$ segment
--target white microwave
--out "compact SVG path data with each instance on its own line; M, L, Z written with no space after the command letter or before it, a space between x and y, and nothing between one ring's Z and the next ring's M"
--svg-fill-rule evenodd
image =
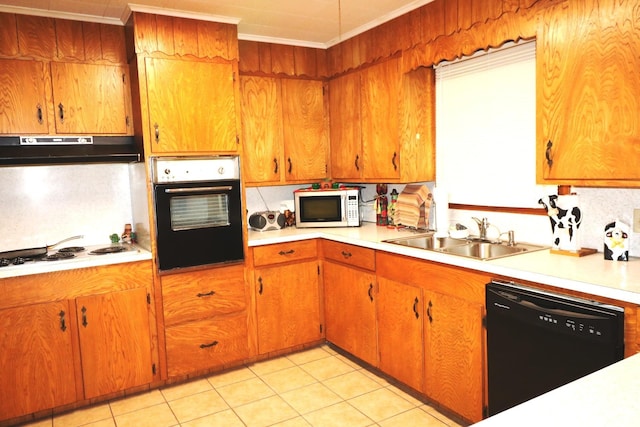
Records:
M360 226L360 211L359 188L347 187L348 188L326 189L300 189L294 191L295 213L296 227L301 228L328 227L356 227Z

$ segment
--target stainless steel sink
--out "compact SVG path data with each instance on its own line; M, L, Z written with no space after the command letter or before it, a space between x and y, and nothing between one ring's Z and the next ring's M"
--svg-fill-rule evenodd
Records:
M427 234L419 235L402 238L385 240L384 242L444 253L472 258L482 260L488 260L541 250L548 248L546 246L518 243L512 246L498 242L490 242L485 240L471 239L456 239L448 237L435 237L432 232Z
M435 237L434 233L428 233L426 234L416 235L408 237L385 240L384 242L390 243L422 249L431 250L437 250L457 245L463 245L467 243L467 239L456 239L448 237Z

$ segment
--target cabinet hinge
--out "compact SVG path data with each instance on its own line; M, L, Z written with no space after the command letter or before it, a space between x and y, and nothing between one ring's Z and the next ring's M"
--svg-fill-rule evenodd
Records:
M122 75L122 79L123 83L126 83L126 77L124 73Z
M328 173L328 166L329 165L325 164L325 174Z
M232 76L233 80L234 83L236 80L236 72L234 71Z
M236 144L239 145L240 143L240 139L238 135L236 135Z
M155 375L156 373L156 365L154 362L152 365L152 374Z
M488 408L485 404L482 409L483 416L483 420L484 419L488 417Z
M320 333L322 334L323 332L323 326L321 323L319 326Z
M321 266L317 265L317 274L320 275L320 267Z
M150 306L151 302L151 298L150 293L147 293L147 304L149 304Z
M486 315L483 315L482 320L482 327L486 329L487 325L487 320Z

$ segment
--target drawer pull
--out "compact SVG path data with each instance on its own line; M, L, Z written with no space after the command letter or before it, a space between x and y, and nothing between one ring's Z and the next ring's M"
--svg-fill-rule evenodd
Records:
M368 291L368 295L371 302L373 302L373 293L372 295L373 289L373 285L371 282Z
M200 298L214 295L215 293L216 292L212 290L206 293L198 293L196 296Z
M434 322L433 321L432 310L432 305L433 307L432 301L429 301L427 311L427 315L430 323Z
M218 343L218 341L213 341L213 342L206 344L200 344L199 348L200 347L202 349L213 347L217 345Z
M261 277L258 278L259 288L258 292L261 296L263 292L263 282Z
M353 255L349 252L343 251L341 253L343 257L348 259L349 258Z
M58 108L59 115L59 119L60 123L64 123L65 115L65 111L64 107L62 103L59 103Z
M288 251L281 251L280 250L279 255L284 256L293 254L296 251L292 249Z
M420 318L419 317L419 314L417 310L417 306L419 303L419 301L417 297L416 297L414 301L413 307L413 311L415 315L416 319Z
M275 157L273 160L274 164L274 174L277 174L278 172L278 161Z
M59 314L60 320L60 328L63 332L66 331L67 327L66 328L65 313L62 309Z

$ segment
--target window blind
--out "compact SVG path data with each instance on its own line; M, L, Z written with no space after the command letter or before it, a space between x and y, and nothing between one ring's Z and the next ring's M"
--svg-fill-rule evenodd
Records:
M436 68L436 185L448 193L450 203L493 206L524 207L538 207L537 201L542 195L549 194L549 186L538 186L535 182L536 108L536 85L535 42L509 43L500 49L480 52L453 62L440 63Z

